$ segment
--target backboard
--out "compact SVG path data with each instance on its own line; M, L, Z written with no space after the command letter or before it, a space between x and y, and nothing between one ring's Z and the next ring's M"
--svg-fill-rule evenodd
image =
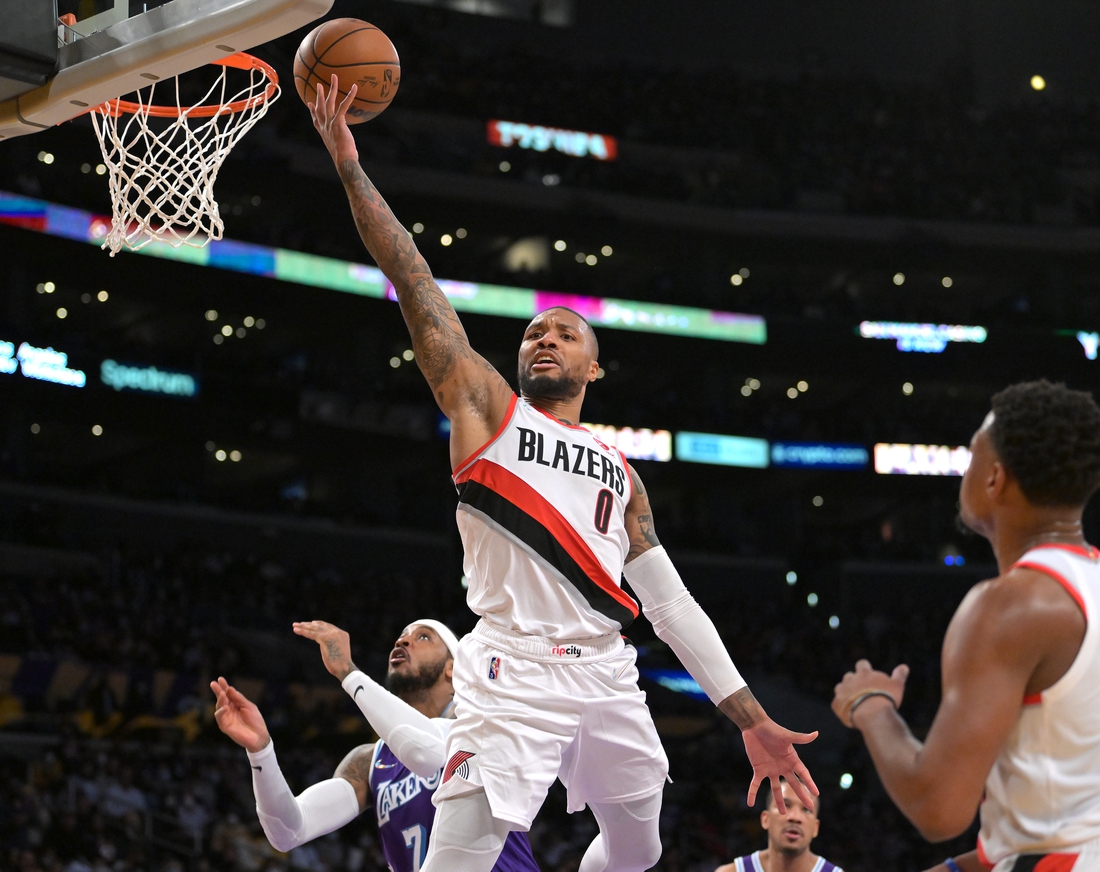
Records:
M57 72L46 84L0 103L0 140L36 132L75 117L100 104L219 59L275 39L326 15L334 0L173 0L131 16L129 0L101 0L102 11L70 25L59 25L60 46Z

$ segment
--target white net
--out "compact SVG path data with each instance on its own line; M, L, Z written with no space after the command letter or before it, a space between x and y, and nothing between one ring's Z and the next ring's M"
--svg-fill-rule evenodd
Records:
M220 168L231 149L267 111L269 103L279 96L278 80L271 68L248 55L239 54L219 61L217 78L200 100L183 103L179 76L160 84L174 89L174 106L153 105L155 85L138 92L135 103L111 100L90 112L108 172L113 208L112 225L102 246L113 256L124 247L135 251L155 241L200 247L222 238L224 227L213 189ZM234 71L243 80L230 86L230 70Z

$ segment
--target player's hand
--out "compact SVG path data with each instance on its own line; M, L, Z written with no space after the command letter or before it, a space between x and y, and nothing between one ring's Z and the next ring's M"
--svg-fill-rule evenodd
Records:
M350 638L347 632L329 623L322 621L312 621L308 622L294 622L293 631L297 634L316 641L319 645L324 665L330 673L342 682L356 667L351 659Z
M223 676L212 682L210 686L216 697L215 719L220 730L248 751L254 753L260 751L270 743L271 739L264 720L256 705L229 684Z
M909 666L900 663L889 676L883 672L874 670L868 660L862 659L856 663L854 671L846 673L842 681L835 686L832 707L833 711L845 726L854 727L851 715L852 705L860 700L860 696L870 691L885 693L892 699L895 708L900 708L903 700L905 685L909 672ZM875 695L859 703L859 711L888 702L886 697Z
M337 103L338 89L338 77L333 73L330 89L326 89L321 83L317 84L315 101L307 104L314 125L320 134L334 162L339 167L342 161L351 159L358 162L358 154L354 139L346 120L347 109L351 106L357 92L357 86L353 84L345 98Z
M779 777L785 778L804 805L809 808L814 808L814 798L819 792L808 770L799 758L793 745L810 743L817 738L818 733L798 733L785 729L765 715L763 719L753 726L741 731L749 760L753 767L753 775L747 798L748 806L754 805L759 787L765 779L769 779L780 815L786 813Z

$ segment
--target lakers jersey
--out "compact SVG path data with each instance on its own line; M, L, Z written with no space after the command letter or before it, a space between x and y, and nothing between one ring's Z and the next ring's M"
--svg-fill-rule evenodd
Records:
M1017 854L1064 852L1100 839L1100 626L1100 552L1091 547L1044 545L1030 550L1014 565L1044 573L1062 585L1080 607L1088 626L1076 658L1066 673L1048 689L1025 699L1022 711L986 781L986 797L981 807L981 828L978 842L979 856L989 867Z
M626 459L584 428L564 424L514 394L504 421L492 439L457 468L453 478L459 491L458 524L465 551L464 564L470 609L492 623L515 632L555 639L586 639L618 632L638 615L638 605L621 588L622 571L629 547L624 511L633 493Z

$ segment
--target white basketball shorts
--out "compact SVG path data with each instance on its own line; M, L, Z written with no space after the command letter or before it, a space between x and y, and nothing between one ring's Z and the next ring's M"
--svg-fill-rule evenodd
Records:
M528 830L556 776L568 789L568 812L580 811L589 803L618 803L644 798L662 790L669 766L642 692L637 686L636 651L617 634L593 640L563 641L514 634L483 621L460 644L454 667L456 721L449 734L443 780L434 797L436 803L484 789L494 817Z

